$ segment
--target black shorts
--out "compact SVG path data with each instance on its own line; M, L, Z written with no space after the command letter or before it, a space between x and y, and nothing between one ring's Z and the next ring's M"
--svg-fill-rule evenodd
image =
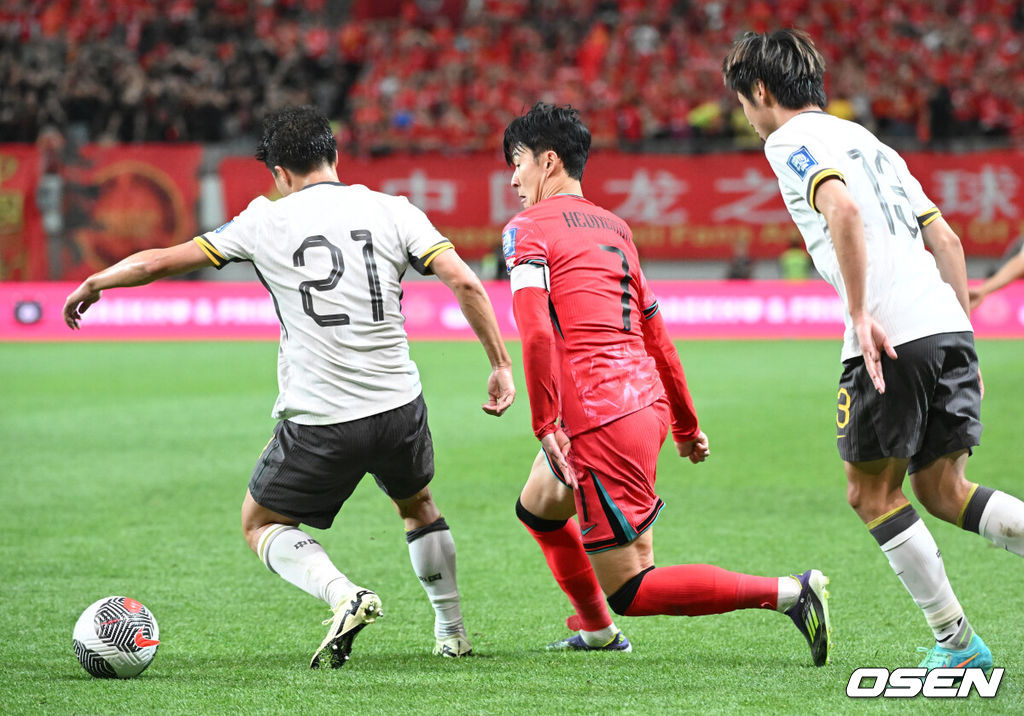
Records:
M936 334L896 346L897 360L892 360L883 353L881 361L886 389L884 395L877 392L860 357L844 361L844 370L839 382L837 421L837 444L842 460L849 462L864 462L888 457L909 458L908 472L912 474L942 456L979 445L982 428L980 417L981 395L978 374L978 364L972 332Z
M316 528L329 528L344 502L348 499L366 473L372 473L378 485L391 499L403 499L413 496L431 481L434 471L432 440L427 421L427 409L421 395L407 405L358 420L323 426L302 425L286 420L279 421L253 472L248 488L256 504Z

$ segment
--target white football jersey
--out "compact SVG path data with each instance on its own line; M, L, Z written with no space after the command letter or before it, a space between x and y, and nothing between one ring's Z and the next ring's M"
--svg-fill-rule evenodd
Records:
M825 178L837 177L844 182L862 215L867 254L866 309L883 327L894 346L931 335L972 330L971 324L951 286L942 280L934 259L923 243L922 228L940 215L939 209L930 201L899 155L862 126L822 112L803 112L790 119L767 138L764 151L779 181L785 203L801 233L818 272L835 288L844 302L846 328L841 360L862 355L848 309L847 294L826 220L815 208L815 192Z
M304 424L319 425L350 421L397 408L415 399L421 390L418 371L410 356L401 308L401 278L409 267L428 275L432 260L453 245L435 229L423 212L403 198L368 190L365 186L327 182L315 184L273 202L258 196L233 221L194 239L218 269L230 261L250 261L272 297L281 326L278 366L279 395L272 416Z

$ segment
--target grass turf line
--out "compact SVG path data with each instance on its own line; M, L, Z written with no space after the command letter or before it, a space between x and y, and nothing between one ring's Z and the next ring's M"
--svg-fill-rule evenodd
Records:
M283 713L363 710L378 713L829 713L935 709L936 703L853 702L844 695L849 674L859 666L914 666L929 635L923 620L845 500L845 482L834 445L834 392L839 373L837 342L683 342L678 345L713 453L710 462L694 467L664 450L657 489L668 505L655 527L657 563L705 562L769 576L819 567L831 576L836 647L831 666L814 670L801 637L783 616L753 611L698 618L618 618L636 647L633 654L545 654L543 644L563 636L570 607L555 585L537 548L514 517L513 506L535 452L521 370L518 402L503 419L481 413L487 368L479 347L466 343L416 343L411 350L421 369L436 451L437 476L431 487L456 539L465 616L477 658L446 662L430 656L432 611L410 568L400 522L371 479L363 482L330 531L310 530L346 574L382 594L385 617L359 635L351 661L340 671L308 671L308 657L322 637L326 608L265 570L240 539L238 510L251 469L272 430L276 347L269 343L0 344L0 369L6 377L0 421L0 490L6 510L0 549L0 597L7 610L0 624L0 697L7 713ZM998 699L942 705L944 712L1020 712L1023 627L1019 614L1023 564L985 541L925 515L943 552L948 573L969 617L1006 671ZM150 607L160 623L162 643L152 667L132 682L93 680L78 666L71 648L71 629L79 613L96 598L112 594L132 595ZM971 479L1020 495L1024 494L1020 342L982 342L979 348L986 381L984 441L969 465Z

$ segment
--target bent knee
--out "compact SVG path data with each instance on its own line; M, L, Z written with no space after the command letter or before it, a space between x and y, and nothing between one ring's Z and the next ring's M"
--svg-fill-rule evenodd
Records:
M428 488L424 488L409 498L393 501L402 519L416 521L426 525L435 521L441 515Z
M620 616L627 616L639 590L642 582L647 573L655 568L652 566L640 572L630 579L612 594L607 597L607 601L609 606L613 612Z
M564 527L567 523L569 519L547 519L539 516L526 508L523 504L521 498L517 500L515 507L516 516L527 528L535 532L551 532L556 531Z

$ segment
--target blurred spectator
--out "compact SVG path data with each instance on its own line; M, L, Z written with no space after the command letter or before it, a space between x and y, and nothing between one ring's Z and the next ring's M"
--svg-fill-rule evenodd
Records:
M907 0L751 0L736 3L618 0L284 0L280 2L230 0L7 0L0 7L0 141L35 141L43 127L76 128L93 141L219 141L252 135L265 111L286 103L316 103L337 120L346 151L368 154L441 150L449 152L494 151L508 118L539 100L576 104L587 113L595 147L703 151L756 146L720 81L719 64L736 34L792 24L829 39L829 111L866 124L887 139L945 148L951 141L977 137L1022 143L1024 132L1023 2L1006 0L924 3Z
M797 235L791 238L788 248L780 254L779 260L780 274L784 280L793 281L804 281L810 276L811 261L801 236Z
M748 280L752 278L754 265L749 253L748 244L745 240L736 240L733 245L733 254L727 266L725 278L729 280Z

